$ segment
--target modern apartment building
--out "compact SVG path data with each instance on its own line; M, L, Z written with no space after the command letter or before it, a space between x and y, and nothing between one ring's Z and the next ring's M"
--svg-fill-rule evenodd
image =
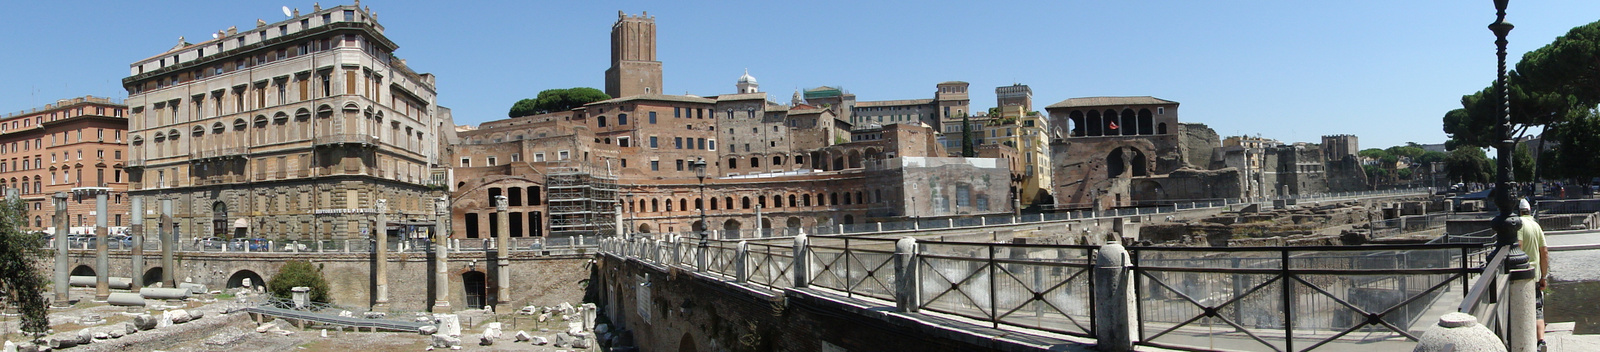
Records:
M330 239L363 238L372 234L378 200L386 200L390 226L412 225L430 218L432 209L430 186L438 182L430 168L437 166L439 126L453 127L447 110L436 105L434 75L415 72L393 53L399 47L384 34L385 29L368 10L349 5L314 9L271 24L258 20L254 28L221 30L199 44L182 41L164 52L133 62L123 83L129 94L129 185L132 196L143 197L153 215L163 200L172 200L179 236L258 237L285 239Z
M27 202L28 216L26 230L53 232L55 227L55 213L50 197L57 192L68 192L77 187L110 187L107 224L113 233L124 231L130 220L127 175L125 171L125 135L127 124L125 104L106 98L86 96L63 100L37 108L0 116L0 187L9 192L14 191ZM92 233L96 222L94 198L71 197L68 201L68 225L72 234Z

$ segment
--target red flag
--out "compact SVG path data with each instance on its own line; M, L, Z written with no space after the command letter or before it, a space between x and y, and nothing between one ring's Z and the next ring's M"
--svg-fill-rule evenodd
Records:
M1109 125L1109 129L1115 130L1119 128L1119 126L1115 121L1111 121Z

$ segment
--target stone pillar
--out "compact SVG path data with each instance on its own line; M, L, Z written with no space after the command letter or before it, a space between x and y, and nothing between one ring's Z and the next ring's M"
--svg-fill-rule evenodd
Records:
M1418 337L1418 341L1412 352L1480 351L1497 352L1506 352L1507 350L1495 333L1479 323L1475 317L1466 313L1452 312L1443 315L1435 326L1429 328Z
M165 287L172 288L177 288L176 278L175 280L177 270L173 254L176 244L176 236L172 217L173 209L172 199L161 199L161 207L160 228L158 232L161 238L162 254L162 281Z
M144 242L143 229L143 206L142 198L136 197L130 197L132 202L130 210L131 218L131 241L132 245L131 254L131 273L129 277L131 278L130 290L137 293L142 287L142 271L144 266L143 247Z
M388 263L387 234L386 199L377 199L375 203L376 217L375 225L372 231L372 235L376 240L374 261L375 259L374 282L375 288L373 310L387 309L389 303L388 292Z
M506 196L501 195L494 198L498 220L497 228L498 232L496 250L496 273L497 295L497 304L510 303L509 252L509 232L508 201Z
M735 279L736 283L747 283L749 278L748 251L748 243L745 241L740 241L737 245L734 261L735 259Z
M1132 351L1133 328L1137 326L1135 317L1136 313L1130 308L1134 307L1133 276L1129 269L1131 262L1127 252L1120 243L1112 242L1100 247L1098 253L1094 270L1095 318L1096 349L1100 351Z
M1508 313L1508 336L1505 336L1512 352L1537 352L1537 316L1536 297L1537 283L1535 270L1529 262L1529 258L1522 250L1512 250L1506 261L1510 278L1507 297ZM1510 247L1501 247L1510 249L1520 247L1515 245Z
M793 248L793 263L791 267L793 278L793 288L805 288L809 286L809 282L811 278L810 261L809 240L807 235L801 234L794 237Z
M442 197L436 199L434 216L435 230L435 241L434 245L436 270L435 275L435 300L433 306L433 313L444 313L452 311L448 297L449 287L448 253L449 227L444 225L446 220L450 217L448 198Z
M916 262L917 242L913 237L904 237L897 241L894 255L896 279L895 285L896 306L899 311L909 313L915 313L919 311L920 297L920 279L918 267Z
M110 294L109 279L109 259L108 254L110 246L106 218L107 204L107 188L95 187L80 187L72 190L80 197L91 195L95 197L95 222L94 235L96 239L96 259L95 263L96 281L94 301L103 302L107 300Z
M301 286L291 288L291 298L295 309L304 308L309 304L309 294L310 288L308 287Z
M69 284L69 278L70 264L68 260L69 245L68 236L67 192L56 192L53 197L55 210L54 220L56 245L55 256L55 275L54 282L55 300L51 303L55 307L70 307Z

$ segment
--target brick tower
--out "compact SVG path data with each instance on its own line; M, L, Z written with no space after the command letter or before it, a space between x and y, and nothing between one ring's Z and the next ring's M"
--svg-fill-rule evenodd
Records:
M656 29L654 19L645 12L638 16L631 16L619 11L619 18L613 26L611 34L611 67L606 71L605 92L614 98L650 94L662 94L662 63L656 60Z

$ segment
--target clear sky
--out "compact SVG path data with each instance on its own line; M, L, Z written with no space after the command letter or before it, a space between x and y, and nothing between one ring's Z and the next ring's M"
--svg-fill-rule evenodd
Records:
M1444 141L1440 118L1458 105L1460 96L1488 86L1494 78L1493 1L927 1L914 3L861 1L511 1L507 2L370 0L361 3L373 9L411 68L438 75L439 104L452 108L458 125L504 118L511 104L547 88L601 87L609 59L609 30L619 11L655 15L666 93L706 95L733 93L736 79L746 68L777 101L786 104L795 89L827 85L843 87L863 100L932 98L936 82L958 80L971 82L974 111L994 106L993 87L1022 82L1034 88L1036 109L1071 97L1147 95L1181 102L1180 120L1207 124L1223 136L1247 134L1288 141L1316 141L1325 134L1358 134L1362 148ZM128 75L128 63L171 49L182 35L195 43L228 26L251 28L258 18L273 22L283 19L281 5L309 11L313 2L174 1L12 1L0 6L9 16L0 26L0 110L9 113L80 95L125 97L119 80ZM1600 20L1600 0L1518 0L1509 7L1511 61L1577 26Z

